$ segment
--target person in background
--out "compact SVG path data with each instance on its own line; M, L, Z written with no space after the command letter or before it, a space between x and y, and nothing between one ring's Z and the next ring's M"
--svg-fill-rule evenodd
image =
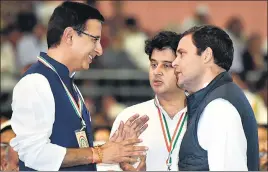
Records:
M22 74L34 63L38 61L37 60L36 56L38 56L40 51L46 51L46 50L42 44L37 38L34 33L34 29L38 22L36 17L34 13L30 12L20 12L17 16L17 20L18 26L21 32L22 32L22 36L18 42L17 47L17 56L18 66L17 66L20 71L21 75Z
M10 120L2 116L1 115L1 119L0 123L1 127L0 133L1 147L1 171L19 171L18 158L18 154L10 147L9 143L11 139L15 137L15 133L13 131L11 127Z
M257 33L254 33L249 36L249 37L246 48L242 56L243 62L244 70L242 73L242 79L248 83L249 83L252 89L255 90L254 86L256 82L260 79L263 72L267 72L268 70L267 65L268 65L266 60L265 59L265 55L262 51L262 40L261 35Z
M147 35L142 31L141 30L138 22L136 18L134 17L127 17L124 22L123 33L123 47L125 52L129 54L130 60L137 68L145 72L148 72L148 67L149 63L146 59L146 54L144 53L144 49L146 38L147 40Z
M231 72L235 72L240 74L242 73L244 69L243 66L243 62L242 55L245 48L246 41L246 37L244 31L244 24L241 18L234 16L233 16L228 19L228 20L225 27L227 33L230 37L233 42L234 50L234 54L233 61L232 65L230 69Z
M230 74L232 75L233 82L237 84L243 91L249 102L253 110L256 120L258 124L267 124L267 106L261 96L261 94L254 92L250 91L250 90L247 85L241 78L239 74L234 73ZM265 84L264 82L263 85L259 86L261 91Z
M183 32L189 29L194 26L206 25L211 23L211 19L209 10L208 6L201 4L197 6L194 12L194 15L188 18L187 18L182 22L181 31L183 31Z

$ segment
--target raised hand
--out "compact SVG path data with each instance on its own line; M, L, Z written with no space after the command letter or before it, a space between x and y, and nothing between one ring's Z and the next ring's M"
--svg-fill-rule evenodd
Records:
M141 116L143 117L138 118L139 116L139 114L135 114L127 120L124 126L125 138L137 138L145 131L148 126L147 122L149 119L150 118L146 115Z
M125 124L121 121L119 126L117 130L113 135L110 140L110 141L114 141L119 142L126 139L133 138L137 138L145 131L148 126L148 124L146 123L149 119L150 118L146 115L143 116L139 118L139 114L135 114L127 120Z
M132 164L124 162L120 163L120 168L124 171L146 171L146 156L140 156L140 162L138 166L136 167L138 168L134 168Z

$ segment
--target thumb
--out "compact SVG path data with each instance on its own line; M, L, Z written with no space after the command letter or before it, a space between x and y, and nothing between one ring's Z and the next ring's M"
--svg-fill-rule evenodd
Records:
M140 162L137 168L137 171L146 171L146 156L140 156Z

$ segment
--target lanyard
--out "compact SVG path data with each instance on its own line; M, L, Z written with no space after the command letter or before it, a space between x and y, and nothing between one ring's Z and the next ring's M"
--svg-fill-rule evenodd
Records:
M81 96L82 97L76 85L73 82L73 86L78 96L77 95L78 99L78 106L68 89L64 82L62 80L55 68L46 60L43 57L39 56L37 57L39 61L49 68L57 74L65 90L70 102L72 105L77 115L81 120L81 122L82 126L81 131L86 127L85 121L83 120L82 113L83 107L82 100Z
M180 118L177 124L174 132L172 138L171 137L167 122L165 117L163 113L161 113L161 111L159 107L156 102L156 100L154 100L155 105L157 108L161 125L162 130L166 146L167 150L169 154L168 159L167 157L166 163L168 167L168 170L172 170L170 169L172 162L172 158L171 156L173 151L176 146L178 139L180 135L185 122L187 118L187 113L183 113L180 117Z

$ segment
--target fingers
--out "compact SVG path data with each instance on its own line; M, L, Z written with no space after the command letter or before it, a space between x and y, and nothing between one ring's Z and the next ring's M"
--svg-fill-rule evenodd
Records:
M146 171L146 156L141 156L140 158L140 162L136 170L139 171Z
M139 143L143 142L142 141L141 139L135 138L133 139L129 139L122 142L122 145L126 146L129 145L133 145Z
M132 157L122 157L120 160L120 162L133 163L139 162L137 160L137 158L133 157Z
M118 129L112 136L110 139L110 141L115 142L117 139L119 135L118 133Z
M138 137L147 129L148 125L149 124L146 124L142 126L143 127L139 129L138 127L135 132L136 132L137 137Z
M119 142L123 140L124 138L124 133L123 129L124 127L124 123L121 121L119 126L115 133L113 135L110 139L110 141L117 142Z
M123 131L124 125L123 121L121 121L118 129L119 133L119 136L122 137L123 135Z
M144 146L128 146L126 149L126 151L130 152L141 151L147 151L148 149L148 147Z
M135 130L138 128L138 129L142 127L149 119L150 118L146 115L143 116L139 118L134 121L131 127L132 128Z
M129 146L125 149L124 156L128 156L135 157L135 156L137 157L146 155L146 151L148 150L148 147L144 146Z
M126 162L123 162L119 164L121 169L124 171L136 171L136 169L130 164Z
M146 152L144 151L136 151L134 152L125 152L124 155L126 155L123 157L127 157L126 156L129 157L130 156L131 157L138 156L142 156L146 155ZM136 159L137 159L137 158L136 157Z
M132 116L126 121L125 125L130 126L131 126L131 125L139 116L139 114L136 114Z

